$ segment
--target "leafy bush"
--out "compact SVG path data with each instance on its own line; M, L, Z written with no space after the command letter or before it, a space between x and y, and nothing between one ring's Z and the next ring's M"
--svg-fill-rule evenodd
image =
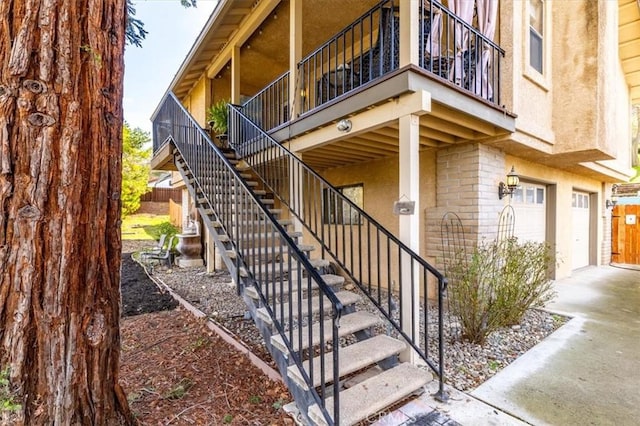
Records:
M157 225L149 226L144 226L145 231L152 236L153 239L158 240L162 234L167 234L167 240L172 236L178 234L178 229L168 221L165 221ZM172 248L175 248L178 242L175 240Z
M227 130L228 122L228 108L229 100L220 100L208 108L206 112L207 120L211 126L212 130L218 134L226 134L228 129Z
M15 396L11 389L9 379L9 369L5 368L0 371L0 413L11 412L17 411L21 409L21 404L14 401Z
M550 248L547 244L531 242L519 243L516 238L503 241L480 244L468 259L460 254L449 262L450 281L449 292L452 302L453 313L460 318L463 337L481 345L489 334L499 328L519 323L527 309L542 306L554 296L548 272L552 260Z

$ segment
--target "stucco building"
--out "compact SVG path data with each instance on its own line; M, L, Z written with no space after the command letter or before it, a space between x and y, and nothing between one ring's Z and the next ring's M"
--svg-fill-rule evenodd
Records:
M443 253L441 223L444 213L453 212L461 218L467 245L497 237L500 214L509 203L515 211L514 233L519 239L548 242L556 255L554 278L567 277L577 268L611 262L611 209L607 207L612 184L631 177L631 106L640 96L640 15L637 1L469 0L430 1L408 0L221 0L172 82L154 117L154 169L177 170L190 163L185 152L176 162L176 108L167 106L177 100L202 128L208 128L206 110L214 102L227 99L232 103L228 141L259 186L274 192L272 207L291 221L292 234L324 256L326 251L355 281L401 292L406 304L419 305L406 295L423 296L430 290L405 287L406 276L419 269L400 254L386 251L369 231L371 222L386 230L398 243L441 271ZM185 182L193 200L206 216L217 208L206 196L234 183L229 180L201 185L194 167ZM207 264L213 268L216 254L228 262L228 249L214 236L216 227L207 227ZM519 188L500 198L499 187L513 168L519 179ZM406 325L419 314L405 310L401 329L411 336L417 325ZM438 276L425 271L423 281L437 288ZM278 151L273 142L288 149L302 164ZM315 173L333 186L332 190L314 182ZM180 135L185 140L202 137L194 130ZM354 206L334 197L334 192L349 198ZM217 211L205 221L218 220L224 212ZM413 360L406 352L400 358Z

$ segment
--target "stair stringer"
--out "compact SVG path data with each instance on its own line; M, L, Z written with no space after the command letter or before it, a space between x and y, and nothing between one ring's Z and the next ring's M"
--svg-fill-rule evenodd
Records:
M219 251L222 259L234 280L237 278L237 267L235 262L225 253L229 248L225 246L225 243L220 240L218 230L214 225L214 221L210 217L203 206L199 205L197 208L200 215L204 220L203 221L213 239L215 244ZM176 167L180 174L187 189L193 200L197 200L197 195L196 190L190 182L189 184L189 176L181 166L176 163ZM215 210L211 209L212 213L217 216ZM189 167L188 166L185 159L185 167ZM179 149L173 145L174 149ZM236 283L237 287L240 283Z
M174 162L191 196L197 205L197 209L211 235L225 265L233 277L239 292L248 309L249 313L277 367L283 381L291 393L299 410L299 416L304 423L311 425L316 423L309 417L310 409L318 404L315 392L311 389L305 389L297 384L287 373L288 367L294 364L288 350L284 352L271 344L271 337L275 334L283 334L276 332L274 334L272 325L261 320L257 314L257 309L261 306L257 306L255 302L244 290L247 286L253 286L260 295L261 299L264 299L264 295L255 279L249 275L243 277L237 272L241 268L247 269L239 255L235 261L226 254L229 249L220 238L219 230L225 228L213 226L215 221L220 222L218 214L212 206L203 206L198 201L197 189L190 182L189 175L194 176L183 156L184 166ZM233 249L235 249L235 243L224 230L224 234L228 237ZM172 141L173 149L179 150ZM212 220L211 215L215 215L215 220ZM207 194L201 189L202 194Z

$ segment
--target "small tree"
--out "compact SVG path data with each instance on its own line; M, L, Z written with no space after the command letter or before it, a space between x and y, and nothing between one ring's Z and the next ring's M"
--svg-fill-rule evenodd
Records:
M131 129L128 123L125 122L123 126L123 148L122 171L122 212L123 216L131 214L138 210L140 206L140 199L142 195L149 191L148 184L150 170L149 161L151 154L151 149L144 146L150 141L150 137L148 133L139 128Z
M462 256L456 256L451 262L449 267L450 275L453 279L449 287L453 312L460 320L463 337L475 343L482 344L490 333L502 327L519 323L527 309L542 306L554 296L548 272L551 259L550 247L546 244L532 242L518 243L516 238L506 240L480 244L468 260Z

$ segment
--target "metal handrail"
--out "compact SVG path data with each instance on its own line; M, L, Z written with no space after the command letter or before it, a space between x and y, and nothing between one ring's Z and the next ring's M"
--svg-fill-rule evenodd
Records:
M171 92L165 98L154 120L154 134L162 138L163 143L174 143L194 179L191 183L192 194L201 205L211 210L230 239L235 253L235 274L237 286L243 281L254 286L276 329L282 338L294 362L300 371L312 396L329 424L339 424L339 348L338 324L344 308L340 301L283 227L252 191L236 169L193 119ZM302 301L302 291L311 294L314 281L321 294L319 319L322 326L325 319L325 296L332 312L331 353L325 346L326 337L324 327L320 326L320 337L316 341L311 334L303 336L302 327L316 320L311 308L311 298ZM327 382L324 369L327 355L333 358L333 386L334 410L331 416L326 409ZM313 358L303 359L302 351L294 350L305 346L312 347L319 346L321 361L320 383L314 383ZM303 315L303 303L307 303L308 313ZM243 279L239 272L246 269L247 277ZM285 311L285 299L289 306ZM285 269L289 273L285 279Z
M505 57L505 51L496 43L484 35L470 23L465 21L437 0L425 0L420 2L419 11L420 21L428 24L420 33L420 67L457 86L499 106L500 102L500 80L501 58ZM432 40L432 35L436 35L437 40ZM449 50L453 46L457 51Z
M442 304L446 280L440 272L417 254L328 182L244 115L237 106L231 106L229 116L229 127L233 148L251 167L264 183L319 242L324 252L329 253L340 266L378 308L386 318L440 378L440 394L444 399L444 353ZM428 276L436 280L438 306L437 343L438 361L434 362L429 355L429 324L428 317L429 301ZM420 303L424 311L424 324L415 324L420 312L415 312L415 293L419 291L422 284L423 298ZM409 307L405 305L403 280L408 280L411 291ZM392 292L395 279L399 282L399 302L393 301ZM405 316L409 315L411 323L411 333L406 331ZM420 342L419 326L423 326L424 341ZM402 262L408 266L392 270ZM386 258L386 271L380 266ZM409 271L409 276L402 277L403 271ZM336 217L338 212L343 216L339 221ZM386 291L386 301L381 295ZM383 286L383 274L386 278Z
M298 66L299 81L304 96L301 103L301 113L303 114L390 72L398 68L398 49L386 49L386 44L397 45L396 30L399 26L399 20L393 12L398 4L398 0L383 0L301 60ZM374 33L377 29L377 35L374 39Z
M243 103L243 111L250 117L252 121L259 124L263 129L272 130L288 122L292 115L290 110L292 105L289 99L289 70L278 77L250 99Z
M382 0L301 60L298 66L298 80L301 96L301 115L306 113L390 73L399 68L399 37L401 26L397 11L399 7L408 7L410 3L404 3L397 0ZM506 52L497 44L436 0L419 1L419 67L451 84L499 106L500 102L500 78L501 60ZM448 48L459 45L459 52L451 52ZM431 36L432 28L437 36L435 41ZM436 31L436 25L442 26L440 31Z

